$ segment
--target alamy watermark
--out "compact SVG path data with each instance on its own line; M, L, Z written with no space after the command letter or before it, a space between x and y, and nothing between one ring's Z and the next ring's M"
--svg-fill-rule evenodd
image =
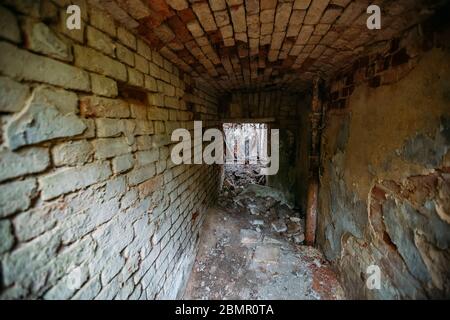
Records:
M367 9L366 13L371 15L367 18L366 25L369 30L374 30L374 29L378 30L381 29L381 8L377 5L369 5Z
M235 154L228 152L225 156L224 151L224 138L221 130L214 128L207 129L203 134L202 121L194 121L194 138L192 139L190 131L183 128L175 129L172 133L171 140L178 143L172 148L171 155L171 159L174 164L229 164L233 164L236 159ZM252 162L261 164L263 166L258 174L265 175L274 175L278 172L279 166L279 129L270 129L270 155L266 153L268 148L262 148L256 152L259 153L253 158ZM255 128L262 131L260 136L268 136L268 129L264 128ZM203 142L211 142L206 146L203 151Z
M79 6L77 5L71 5L67 7L66 13L70 15L66 18L66 26L68 30L80 30L81 28L81 10Z
M366 281L366 287L370 290L377 290L381 289L381 271L378 265L369 265L366 270L366 274L368 274L369 275Z
M66 13L69 15L66 20L66 27L70 30L81 30L81 8L77 5L69 5L67 8ZM368 6L366 11L369 16L366 21L367 28L370 30L378 29L377 30L381 29L381 8L377 5L373 4Z

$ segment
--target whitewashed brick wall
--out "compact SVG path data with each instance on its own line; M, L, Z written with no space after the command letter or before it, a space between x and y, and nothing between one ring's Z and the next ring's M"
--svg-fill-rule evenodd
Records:
M90 299L145 299L174 298L180 294L197 250L198 235L205 210L215 199L219 182L219 168L214 166L174 165L170 160L170 132L177 127L193 128L192 119L205 120L207 126L217 125L217 97L183 73L124 27L119 25L106 14L83 1L42 0L38 1L2 1L0 8L0 125L1 129L0 170L0 220L1 298ZM66 8L71 2L81 5L83 19L81 31L65 30Z

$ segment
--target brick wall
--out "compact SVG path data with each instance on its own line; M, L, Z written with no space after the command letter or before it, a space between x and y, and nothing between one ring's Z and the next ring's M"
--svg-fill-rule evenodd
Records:
M449 271L450 255L450 221L448 217L450 193L450 120L449 98L450 53L448 42L449 26L441 23L449 20L437 16L425 23L414 26L395 39L379 43L333 77L329 83L327 110L321 148L321 173L319 199L318 244L340 272L342 282L350 298L391 299L448 298L450 293ZM372 265L379 266L381 288L372 290L365 284L370 274L367 268Z
M0 120L1 132L0 167L0 220L1 298L120 299L173 298L180 294L196 253L199 231L205 210L216 198L220 169L215 166L174 165L170 160L170 134L173 129L181 127L193 129L192 119L207 121L203 126L214 126L217 118L217 97L188 76L103 12L83 1L75 1L82 9L82 30L69 31L65 26L67 1L2 1L0 8Z
M304 94L280 90L261 89L250 91L233 91L232 94L226 95L221 99L221 117L225 119L239 119L272 118L277 121L282 121L293 120L293 122L301 116L308 107L307 99Z
M428 51L434 48L445 48L447 45L448 27L441 23L447 19L443 16L448 8L442 8L442 16L437 15L419 25L412 26L402 33L388 40L380 42L368 47L356 59L347 61L347 66L343 67L330 78L328 80L328 91L326 97L326 108L330 110L337 110L344 109L349 107L349 98L352 94L356 85L366 84L368 87L373 88L394 84L406 77L418 64L423 54Z

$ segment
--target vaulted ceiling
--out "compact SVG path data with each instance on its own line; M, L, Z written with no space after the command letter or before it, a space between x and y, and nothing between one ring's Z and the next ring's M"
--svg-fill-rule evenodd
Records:
M178 66L182 70L206 81L220 91L230 91L234 89L252 89L278 86L292 88L302 88L309 83L315 74L327 76L351 61L367 46L383 40L390 39L402 31L430 14L431 3L438 1L410 0L222 0L93 0L103 7L117 20L143 37L152 47ZM382 10L382 30L369 30L365 24L369 15L366 11L369 4L378 4Z

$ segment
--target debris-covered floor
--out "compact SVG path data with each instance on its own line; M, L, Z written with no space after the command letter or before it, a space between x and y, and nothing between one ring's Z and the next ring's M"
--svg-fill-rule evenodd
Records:
M259 184L260 180L251 166L242 166L241 172L227 168L223 191L219 199L217 207L209 210L204 223L200 243L200 248L185 293L185 299L344 299L343 291L333 271L317 249L302 245L304 238L304 218L287 204L282 194L276 190Z

